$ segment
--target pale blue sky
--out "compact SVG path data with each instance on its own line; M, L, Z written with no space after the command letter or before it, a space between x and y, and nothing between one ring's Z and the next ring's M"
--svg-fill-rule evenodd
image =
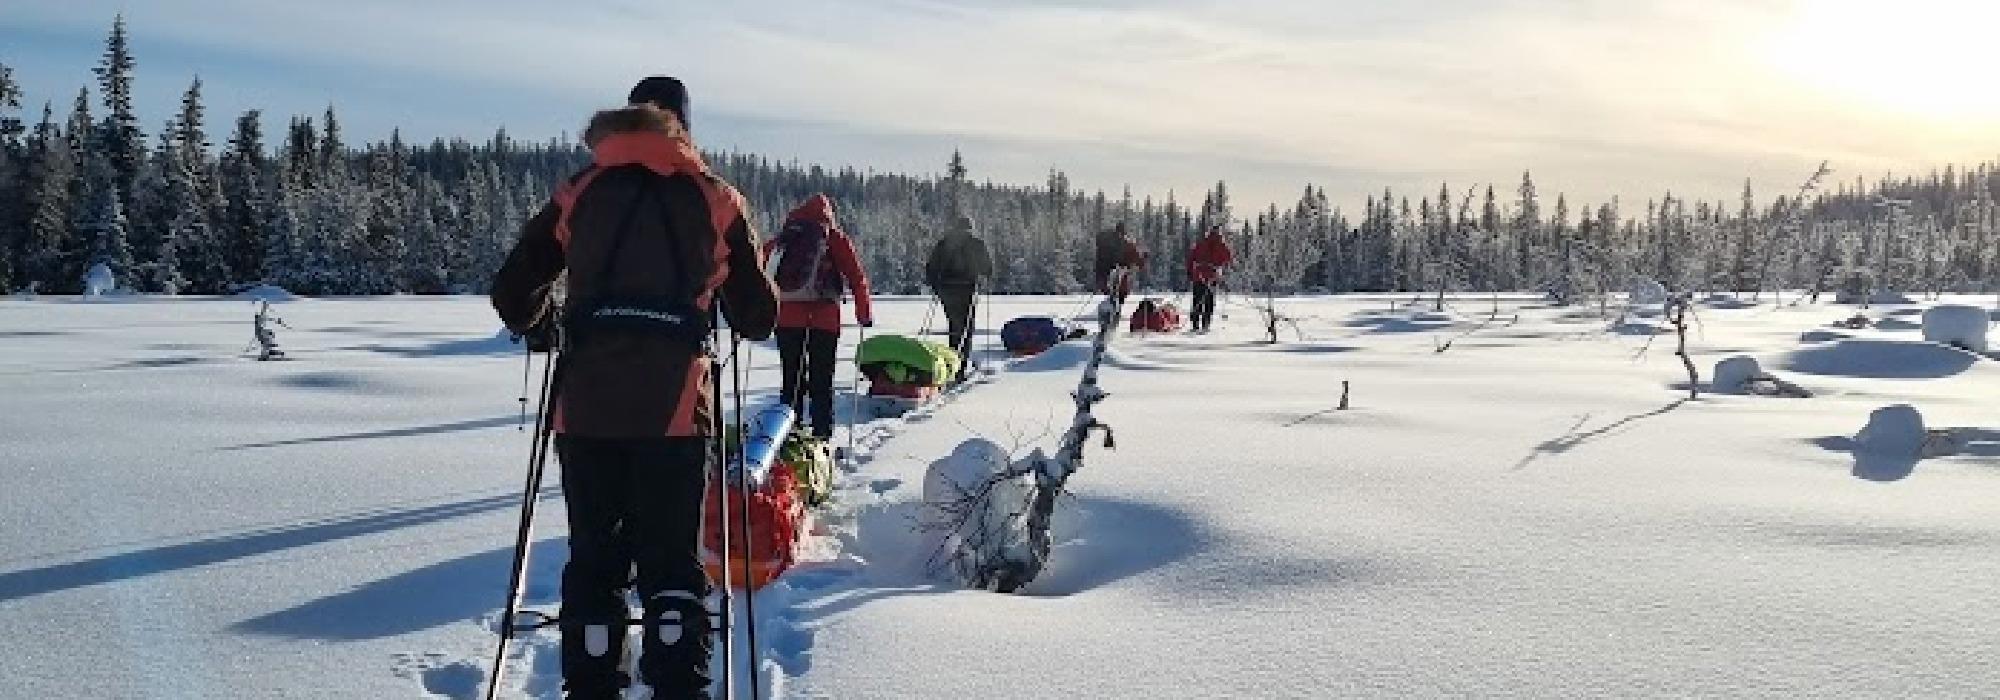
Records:
M976 177L1033 184L1057 166L1086 188L1177 191L1187 200L1223 177L1255 201L1292 198L1307 180L1325 185L1344 203L1391 185L1412 195L1493 180L1509 188L1529 168L1545 190L1590 203L1618 193L1633 203L1666 191L1726 199L1752 176L1766 197L1794 187L1819 159L1831 159L1843 179L1994 157L2000 143L2000 97L1987 85L1980 32L2000 16L1980 1L1907 0L1888 10L1855 0L1167 0L899 0L702 2L617 0L350 0L305 3L270 0L23 0L0 17L0 61L15 67L35 104L54 99L60 112L86 82L113 13L127 12L140 64L139 92L152 131L194 74L204 76L217 132L242 108L265 107L274 121L336 103L351 137L463 135L482 137L503 125L521 139L572 132L590 110L619 101L632 79L651 72L679 75L691 84L699 140L804 161L935 172L954 146L965 148Z

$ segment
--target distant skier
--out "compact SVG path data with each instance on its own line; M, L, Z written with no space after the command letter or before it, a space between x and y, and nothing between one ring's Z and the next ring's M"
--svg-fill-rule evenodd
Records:
M712 363L703 350L717 298L730 327L743 338L762 339L771 335L778 306L739 193L709 170L686 131L687 95L679 80L657 77L640 82L630 94L631 106L595 114L584 136L595 162L561 187L551 202L532 218L492 283L492 303L507 327L523 335L551 333L550 289L567 269L561 358L552 417L568 521L570 558L562 573L561 664L568 699L605 700L621 697L628 680L620 667L629 615L624 594L635 578L647 623L638 672L661 698L707 698L712 641L706 600L711 586L698 557L706 480L715 458L707 437L717 429L709 392Z
M849 290L853 293L856 321L864 328L873 326L870 286L850 237L837 225L833 204L825 194L815 194L790 213L781 232L764 245L782 301L776 331L782 370L782 399L805 417L809 395L811 434L821 439L831 438L833 422L833 384L839 339L842 329L842 298Z
M1216 286L1221 282L1223 270L1230 265L1233 259L1233 253L1223 236L1221 226L1214 226L1193 246L1188 255L1187 270L1192 289L1191 325L1194 332L1205 332L1211 329L1216 307Z
M926 266L926 280L942 306L947 319L949 344L968 360L972 349L971 339L975 326L975 302L979 289L985 285L992 273L992 263L986 244L976 235L974 221L962 214L954 217L932 251ZM962 362L958 379L963 381L969 370L970 362Z
M1095 261L1095 288L1098 292L1110 295L1121 304L1133 289L1135 280L1144 265L1145 256L1127 231L1125 224L1121 223L1112 228L1101 231L1096 240ZM1116 290L1111 287L1112 272L1120 268L1126 268L1130 272L1121 278Z

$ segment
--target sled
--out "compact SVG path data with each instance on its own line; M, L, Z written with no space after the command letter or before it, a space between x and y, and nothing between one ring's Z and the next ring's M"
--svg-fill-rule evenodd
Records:
M934 385L896 382L885 377L881 378L871 377L866 402L870 415L877 418L887 418L900 417L932 400L941 392L941 387Z
M1005 323L1001 330L1002 345L1015 357L1026 357L1040 354L1064 339L1063 331L1052 318L1035 316L1016 318Z
M1150 332L1157 333L1169 333L1181 330L1183 324L1181 313L1175 305L1168 301L1156 298L1149 298L1139 302L1130 322L1130 331L1134 333Z
M713 582L725 581L725 571L732 586L752 591L760 589L778 578L795 563L798 540L808 524L807 510L799 492L800 487L793 469L776 467L762 485L748 493L724 480L712 484L704 502L703 535L700 551L702 565ZM728 504L730 541L728 551L724 554L721 538L724 499ZM746 538L742 522L747 507L753 537Z

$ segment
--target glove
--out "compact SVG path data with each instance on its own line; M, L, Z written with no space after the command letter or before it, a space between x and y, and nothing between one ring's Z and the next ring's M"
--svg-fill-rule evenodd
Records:
M515 335L516 342L525 342L529 353L550 353L557 345L557 333L552 323L546 319L526 331Z

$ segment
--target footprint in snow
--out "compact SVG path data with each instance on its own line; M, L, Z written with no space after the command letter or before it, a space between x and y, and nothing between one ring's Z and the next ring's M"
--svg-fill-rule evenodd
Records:
M432 697L456 700L476 698L483 681L483 673L477 665L466 662L448 662L445 654L432 652L419 654L411 653L396 654L392 665L394 674L400 677L417 681L421 688Z

